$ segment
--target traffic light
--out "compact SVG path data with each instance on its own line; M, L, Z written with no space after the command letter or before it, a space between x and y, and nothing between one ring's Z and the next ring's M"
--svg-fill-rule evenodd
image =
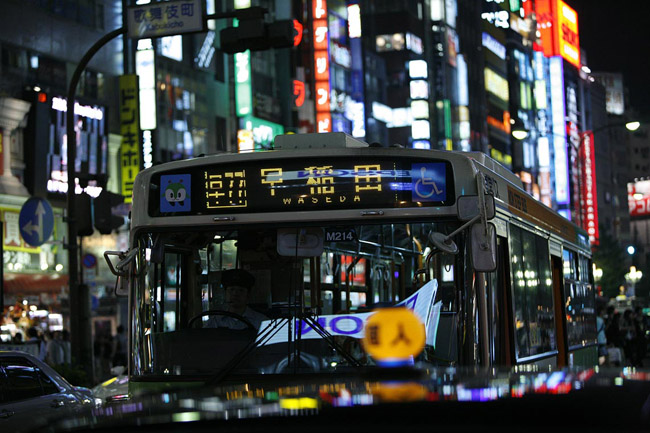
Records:
M90 236L94 233L91 202L91 197L85 193L83 193L75 196L75 209L77 224L77 236Z
M109 234L114 230L118 228L124 224L124 218L120 216L116 216L112 214L112 208L124 202L124 198L122 195L109 192L104 189L97 198L94 199L94 227L102 234Z
M259 8L251 8L240 10L241 15L238 22L238 27L229 27L220 31L221 51L231 54L248 50L254 51L267 50L271 48L286 48L294 46L294 41L297 31L293 20L283 20L267 23L264 20L264 11Z

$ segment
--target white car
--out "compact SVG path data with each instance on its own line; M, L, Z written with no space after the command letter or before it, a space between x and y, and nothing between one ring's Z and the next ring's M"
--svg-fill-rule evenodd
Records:
M94 405L95 401L91 391L87 388L74 386L67 382L64 378L48 365L26 352L14 351L0 351L0 432L15 432L29 430L47 424L48 420L73 413L88 405Z

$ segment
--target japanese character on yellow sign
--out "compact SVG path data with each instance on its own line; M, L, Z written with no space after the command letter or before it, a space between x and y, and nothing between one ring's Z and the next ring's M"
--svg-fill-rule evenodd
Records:
M398 361L411 359L421 352L425 344L425 330L424 325L415 313L406 307L380 309L370 316L366 324L364 337L362 341L364 349L377 361Z

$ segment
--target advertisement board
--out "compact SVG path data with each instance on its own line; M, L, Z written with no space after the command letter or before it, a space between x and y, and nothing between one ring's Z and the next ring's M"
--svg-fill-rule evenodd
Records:
M599 245L598 212L596 182L596 172L595 157L594 136L592 131L584 134L580 151L580 158L583 162L581 168L581 177L582 193L581 197L582 223L583 227L587 230L592 245Z
M538 27L541 37L543 52L547 57L560 56L577 68L581 68L578 23L578 17L576 11L569 6L562 0L539 0L535 1Z
M646 217L650 216L650 180L644 180L642 181L628 183L628 203L631 217Z

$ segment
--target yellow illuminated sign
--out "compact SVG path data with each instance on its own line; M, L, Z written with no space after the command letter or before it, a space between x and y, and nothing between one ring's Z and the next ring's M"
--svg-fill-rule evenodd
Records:
M364 337L362 341L364 349L377 361L392 361L407 360L418 355L424 347L426 335L424 325L416 315L410 309L403 307L399 308L378 309L375 314L371 315L366 324Z
M119 77L119 107L120 131L122 138L120 149L121 181L121 192L124 197L124 203L131 203L133 188L133 184L136 176L140 169L140 151L139 147L140 137L138 114L138 75L123 75Z
M0 212L2 216L2 224L4 225L3 232L3 247L5 251L13 251L31 253L37 254L41 251L40 247L33 247L26 243L20 234L19 219L19 210L3 208L0 208Z
M287 161L249 161L225 164L193 167L181 172L175 170L173 174L155 176L153 182L157 184L162 192L166 191L169 182L182 182L190 201L184 208L172 207L164 194L150 194L152 202L151 215L160 216L159 212L172 215L215 214L227 212L243 213L248 212L284 212L296 210L320 210L359 209L363 207L397 207L446 205L453 189L451 169L448 163L439 161L421 162L411 159L399 161L382 158L380 163L374 158L358 158L354 161L337 157L329 157L325 160L315 162L295 159ZM434 191L432 185L437 185Z
M358 192L362 191L371 190L381 191L382 187L381 182L381 174L376 173L381 170L380 165L358 165L354 167L356 171L360 171L362 175L355 176L355 191ZM362 173L364 172L368 172L368 174ZM373 181L376 184L372 185Z
M248 206L245 170L240 171L228 171L221 173L210 173L206 171L204 174L205 182L206 209L224 208L243 207Z
M558 0L556 9L557 19L557 24L556 28L557 34L557 38L559 45L559 54L577 68L581 68L580 59L580 51L578 31L578 17L576 11L570 7L562 0Z

